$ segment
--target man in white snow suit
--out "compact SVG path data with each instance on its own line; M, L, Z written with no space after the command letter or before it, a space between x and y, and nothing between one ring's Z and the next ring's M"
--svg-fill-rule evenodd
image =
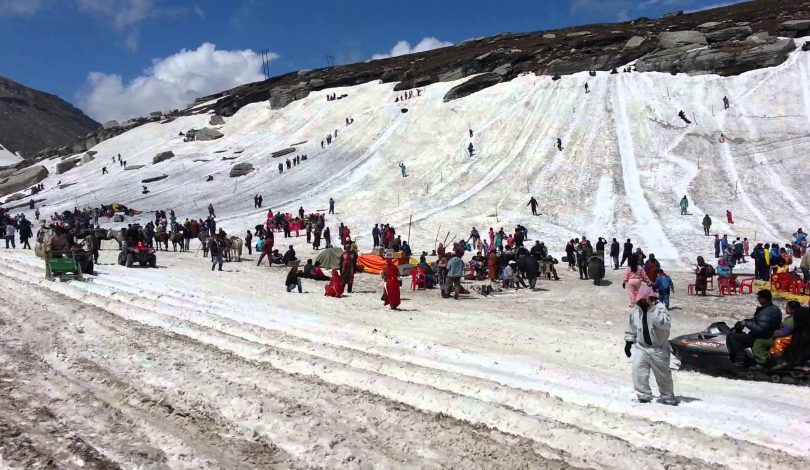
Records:
M658 295L649 286L642 286L636 298L636 304L630 314L628 327L625 336L626 345L624 350L627 357L632 357L632 372L634 387L639 403L648 403L652 401L653 397L649 381L651 369L660 393L659 403L676 406L678 402L673 392L673 382L670 366L670 347L668 343L670 333L671 321L670 314L665 305L658 301Z

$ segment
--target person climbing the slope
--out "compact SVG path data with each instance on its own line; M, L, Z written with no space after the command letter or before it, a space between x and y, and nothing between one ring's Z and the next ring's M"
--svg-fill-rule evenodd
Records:
M712 220L708 214L707 214L703 217L702 223L704 230L704 235L706 236L710 236L710 229L712 224Z
M470 142L468 148L469 157L472 158L474 154L474 147L472 142Z
M563 151L564 149L562 145L562 141L561 138L557 138L556 141L556 143L558 151Z
M407 177L407 169L405 164L403 163L405 162L400 162L399 165L399 167L401 171L401 176L403 177Z
M586 82L584 86L585 92L586 94L590 93L589 86L587 82Z
M672 374L670 367L670 347L668 342L670 333L671 317L664 303L658 301L658 295L649 286L644 286L638 293L629 317L628 327L625 333L625 346L624 351L627 357L632 359L632 374L634 387L639 403L648 403L652 401L653 397L649 382L649 375L651 369L661 395L658 403L674 406L678 406L678 401L674 394Z
M727 222L730 224L734 224L733 216L731 211L727 209L726 214L727 218Z
M538 201L532 196L529 201L527 205L531 207L533 217L538 215L537 211Z
M730 105L729 98L728 100L727 96L724 96L723 99L724 109L729 109Z
M689 204L688 199L686 195L684 195L680 202L681 215L687 215L687 212Z
M678 117L680 118L688 125L692 123L687 117L684 111L682 109L680 112L679 110Z

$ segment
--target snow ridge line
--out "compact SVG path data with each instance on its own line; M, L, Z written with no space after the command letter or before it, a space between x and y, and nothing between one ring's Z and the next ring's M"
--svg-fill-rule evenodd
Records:
M633 147L633 140L627 115L623 86L624 77L617 77L612 97L614 120L618 147L621 159L625 193L638 226L638 236L642 238L647 246L655 249L659 259L679 260L679 255L677 249L667 237L663 229L652 210L645 196L638 172L638 168Z

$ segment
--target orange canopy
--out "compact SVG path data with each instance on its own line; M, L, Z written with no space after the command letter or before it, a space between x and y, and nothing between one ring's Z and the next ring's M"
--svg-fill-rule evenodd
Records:
M387 263L385 258L381 256L372 254L363 254L358 257L358 266L362 267L364 272L374 274L380 274L384 269ZM408 258L392 259L395 265L407 264L409 262Z

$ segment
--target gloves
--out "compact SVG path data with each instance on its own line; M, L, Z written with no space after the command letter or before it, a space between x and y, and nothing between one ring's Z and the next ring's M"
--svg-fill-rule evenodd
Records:
M622 284L622 288L625 289L626 287L626 282L623 282Z
M626 342L624 350L626 356L629 358L631 357L631 350L633 343L631 342Z

